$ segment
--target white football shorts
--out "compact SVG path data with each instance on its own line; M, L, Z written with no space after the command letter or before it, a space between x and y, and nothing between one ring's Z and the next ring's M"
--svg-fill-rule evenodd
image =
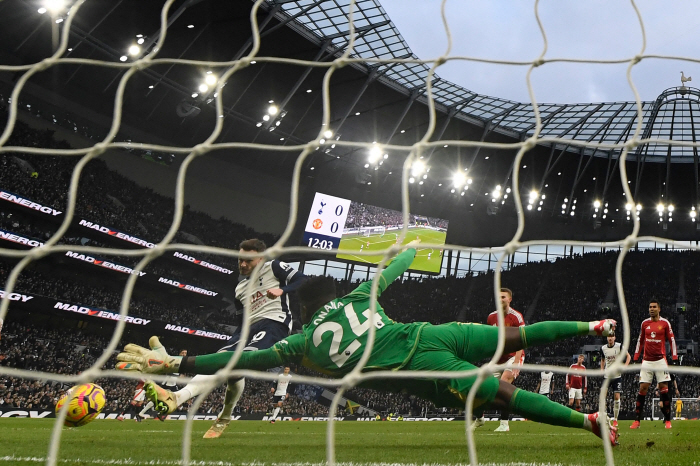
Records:
M670 375L668 371L668 366L666 360L662 359L657 361L651 361L643 360L641 366L639 383L651 383L655 374L657 382L666 382L670 381Z
M137 390L136 390L133 398L132 401L138 403L143 402L145 399L145 390L143 389L139 389Z
M583 398L582 390L581 388L575 389L577 388L570 388L569 393L569 399L573 399L580 400Z
M512 356L503 364L504 368L502 371L497 371L492 374L497 378L501 378L503 372L507 371L511 371L511 373L513 369L519 370L520 366L525 358L523 356L521 359L521 363L517 364L515 360L515 356ZM518 377L516 376L513 378L515 379Z

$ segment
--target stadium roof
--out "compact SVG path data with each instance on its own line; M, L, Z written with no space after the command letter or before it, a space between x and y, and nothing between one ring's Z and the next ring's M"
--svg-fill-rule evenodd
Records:
M543 126L539 135L543 138L558 138L607 144L619 144L633 135L637 117L637 102L610 102L568 104L538 103ZM483 125L495 125L495 130L522 140L534 134L536 122L532 104L516 102L498 97L482 95L440 78L436 73L431 83L434 100L445 112L454 109L456 118ZM354 3L352 14L356 36L352 57L366 59L368 66L376 66L376 60L418 60L377 0L361 0ZM697 142L693 121L700 121L699 90L682 87L664 91L655 102L643 101L641 105L645 138L664 139ZM266 0L271 9L279 6L278 17L282 20L292 20L297 29L302 29L320 45L328 41L342 50L347 44L350 0L302 0L298 1ZM418 89L425 90L431 64L394 62L380 65L378 69L383 72L379 80L408 94ZM663 161L669 154L675 162L692 162L698 151L687 147L673 146L669 152L668 145L652 145L630 155L632 159L643 154L647 161ZM587 149L586 154L605 157L608 151ZM419 99L425 101L423 94Z

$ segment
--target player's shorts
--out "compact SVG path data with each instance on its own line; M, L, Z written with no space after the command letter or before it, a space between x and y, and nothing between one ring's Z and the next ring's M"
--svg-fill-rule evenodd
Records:
M142 388L136 390L131 402L132 404L141 403L145 400L145 390Z
M412 370L453 371L465 371L478 369L473 363L492 357L497 345L498 331L497 327L477 324L455 322L441 325L426 324L422 329L413 356L401 369ZM477 380L477 374L449 379L402 380L394 387L397 391L402 388L412 394L428 399L439 407L464 408L469 391ZM475 414L479 415L495 398L501 382L490 374L482 382L477 390L474 405ZM385 379L377 386L394 391L393 385L388 386Z
M656 376L657 383L662 382L667 382L671 380L667 363L664 359L656 361L651 361L643 360L641 366L639 382L641 383L651 383L653 380L653 376Z
M583 398L582 389L570 388L569 393L569 399L573 399L580 400Z
M280 322L269 319L263 319L252 324L249 331L248 337L244 351L255 351L272 347L275 343L289 337L289 329L288 325ZM235 351L240 340L240 328L232 337L229 344L221 348L216 352Z
M517 379L517 376L513 372L514 369L518 370L520 365L515 362L515 356L511 356L508 360L503 363L505 367L501 371L497 371L493 373L494 377L501 379L502 373L508 371L512 374L514 379Z
M277 403L285 401L286 397L286 394L280 395L274 394L273 397L273 404L277 404Z
M609 386L609 390L611 390L615 393L622 393L623 391L622 377L619 377L611 379Z

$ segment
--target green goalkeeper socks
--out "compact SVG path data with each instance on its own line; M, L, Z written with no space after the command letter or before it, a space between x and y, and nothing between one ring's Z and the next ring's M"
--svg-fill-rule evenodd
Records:
M526 326L519 327L523 348L540 345L576 336L584 335L588 335L590 331L590 322L547 321Z
M583 428L590 431L591 427L586 415L573 410L558 403L551 401L545 396L516 388L510 401L510 411L521 415L529 420L557 426L576 428Z

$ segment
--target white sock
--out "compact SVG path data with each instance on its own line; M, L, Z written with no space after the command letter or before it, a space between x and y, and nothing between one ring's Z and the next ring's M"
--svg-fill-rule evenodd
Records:
M501 419L500 424L505 426L509 426L509 421L507 420L502 420Z
M149 401L145 406L140 412L139 414L140 416L144 416L146 412L154 406L153 402Z
M621 406L621 400L614 400L614 410L613 408L614 416L614 420L617 420Z
M211 387L211 383L215 376L211 375L196 375L184 388L174 393L178 407L190 399L195 397L203 393Z
M276 407L273 412L271 420L276 420L278 413L279 415L280 408L278 407Z
M224 403L223 409L219 415L219 419L230 419L232 411L241 397L245 387L245 379L241 379L233 383L229 382L227 386Z
M583 428L588 431L591 432L593 431L593 427L592 424L587 415L585 416L584 417L584 421Z

